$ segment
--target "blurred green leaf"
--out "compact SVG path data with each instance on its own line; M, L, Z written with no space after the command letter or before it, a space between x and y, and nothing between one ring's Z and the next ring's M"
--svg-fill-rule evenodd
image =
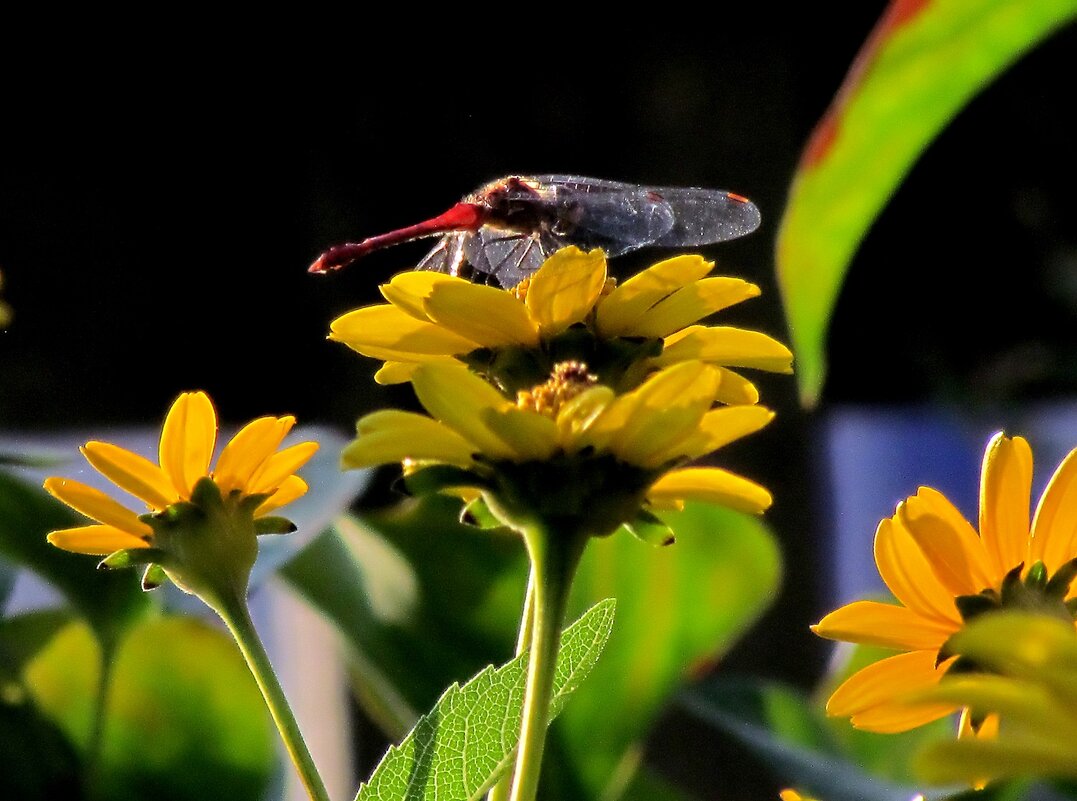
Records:
M463 686L452 685L399 746L391 747L366 784L361 785L356 801L421 801L477 801L510 768L517 743L527 669L526 653L499 668L487 667ZM563 633L551 706L554 717L597 661L612 629L615 603L608 599L594 606Z
M94 796L117 801L141 799L197 801L209 798L262 801L275 764L274 741L268 716L254 681L233 643L220 631L192 618L167 617L142 621L127 634L116 656L108 698L100 763L94 773ZM25 666L25 683L38 708L62 730L80 753L86 749L92 723L94 696L100 668L100 649L86 626L74 623L61 631Z
M680 703L688 710L740 742L769 765L783 783L807 790L825 801L909 801L918 791L916 787L885 782L866 773L855 761L839 753L837 746L829 736L825 725L807 698L796 691L774 683L743 680L739 681L711 681L682 694Z
M84 795L80 780L82 769L80 759L69 741L55 724L43 716L29 699L12 691L9 684L0 695L0 798L21 801L81 801Z
M792 336L802 400L810 406L817 400L825 377L825 338L829 317L848 267L864 235L922 151L969 100L1015 60L1077 14L1077 0L892 0L878 25L858 55L831 106L811 136L794 177L777 241L777 269Z
M675 688L726 651L771 602L780 578L780 555L773 539L759 519L696 503L683 512L661 515L676 533L676 544L659 550L623 532L589 543L572 594L570 616L606 597L618 600L618 625L592 677L553 726L543 796L557 783L562 797L599 798L611 780L627 785L648 729ZM484 530L457 523L461 502L428 496L366 519L341 523L335 532L321 538L283 569L282 575L340 628L351 653L359 698L371 715L397 740L415 723L415 709L429 708L444 686L475 674L485 663L505 661L511 656L526 584L527 566L522 542L502 529Z
M31 659L61 630L71 622L72 613L65 609L54 609L37 611L11 617L0 619L0 682L21 682L21 677L25 664Z
M83 615L104 642L117 643L121 632L146 612L152 604L139 587L137 574L130 572L110 573L95 571L97 558L69 553L47 543L46 534L50 531L84 523L73 512L41 490L0 471L0 554L11 562L34 571L58 589L79 613Z
M574 586L571 609L579 609L598 597L615 597L618 601L618 625L593 676L555 727L583 780L595 797L600 794L626 755L639 748L656 717L677 688L715 663L769 606L779 586L782 568L777 544L760 519L715 506L689 503L684 511L663 513L659 517L675 531L676 544L658 549L623 533L589 543Z

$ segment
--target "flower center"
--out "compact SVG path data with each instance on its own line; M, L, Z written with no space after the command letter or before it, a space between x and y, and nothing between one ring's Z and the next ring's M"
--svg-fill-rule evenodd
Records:
M534 386L528 390L517 391L516 404L517 408L530 410L552 418L556 417L562 406L598 383L598 377L588 372L586 363L572 360L558 363L554 365L551 376L545 383Z

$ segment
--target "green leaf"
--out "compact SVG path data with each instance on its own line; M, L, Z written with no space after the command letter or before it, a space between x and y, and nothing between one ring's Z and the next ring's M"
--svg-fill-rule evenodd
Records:
M502 529L483 530L457 522L461 503L447 497L414 498L387 512L342 522L333 533L320 538L283 570L282 576L338 627L348 647L357 696L366 711L395 739L403 736L416 720L415 710L429 708L446 685L476 674L485 664L505 662L512 654L527 580L527 559L519 537ZM676 689L727 650L766 609L777 588L781 570L778 547L762 522L757 518L702 504L690 504L685 511L660 516L676 533L676 545L657 549L622 532L589 543L578 573L568 614L577 615L602 598L618 598L618 626L592 676L550 731L547 775L566 784L560 797L599 798L614 775L627 783L648 729Z
M64 505L37 488L28 485L0 471L0 555L14 563L32 570L55 586L90 624L104 642L118 642L121 632L145 613L152 605L139 588L137 575L125 572L113 573L95 570L97 558L69 553L46 543L47 532L85 523Z
M392 747L358 793L357 801L421 800L460 801L478 799L510 768L518 737L527 666L526 652L500 668L488 667L463 686L452 685L399 746ZM551 706L553 716L559 712L567 699L595 664L612 631L615 602L607 599L596 605L563 633Z
M855 762L840 754L807 699L794 690L772 683L740 681L736 682L712 682L682 694L681 703L686 709L742 743L769 765L783 783L807 790L827 801L907 801L919 791L915 787L886 782L868 775Z
M21 674L26 663L31 659L61 630L71 622L72 616L68 610L52 609L33 612L0 619L0 682L17 683L21 681ZM0 697L4 690L0 687Z
M721 656L768 607L780 583L781 567L777 544L759 518L696 502L679 511L659 515L676 534L676 544L659 549L622 533L589 543L574 585L571 610L584 607L597 597L618 598L618 627L592 677L554 728L589 794L598 798L627 755L637 750L662 709L679 687Z
M825 340L828 321L846 272L865 233L925 147L980 90L1030 48L1077 15L1077 0L892 0L876 29L860 51L833 103L810 138L795 175L780 228L777 245L777 270L793 341L802 400L810 406L817 400L825 377Z
M164 797L178 801L226 798L230 801L262 801L275 765L274 736L261 696L234 643L217 629L191 618L167 617L143 621L127 634L115 658L105 720L104 737L99 763L94 773L96 797L119 801ZM55 723L80 753L86 750L92 724L95 688L99 678L100 650L88 628L76 622L63 629L26 666L23 679L34 702L44 716Z

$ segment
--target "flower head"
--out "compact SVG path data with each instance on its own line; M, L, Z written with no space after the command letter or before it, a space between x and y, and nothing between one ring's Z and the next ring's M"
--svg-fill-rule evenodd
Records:
M857 601L826 615L812 630L822 637L895 649L901 652L862 669L837 688L827 705L829 715L850 717L854 726L881 732L905 731L963 708L949 700L909 703L908 698L937 684L946 672L975 671L981 667L953 652L950 639L970 621L1000 610L1019 609L1065 620L1072 627L1076 593L1070 583L1077 569L1077 450L1072 451L1057 469L1039 501L1031 526L1029 520L1032 474L1032 450L1024 439L997 434L989 441L983 462L978 532L939 491L925 487L898 505L895 515L880 522L875 539L875 559L881 576L900 604ZM966 711L961 720L961 735L989 736L997 730L998 718L969 716Z
M645 507L674 507L689 499L707 500L757 514L771 505L766 489L742 477L715 467L686 467L682 465L763 427L774 417L768 409L752 405L713 408L723 375L719 368L697 361L687 361L654 373L636 389L618 396L577 361L558 364L549 380L518 394L514 402L462 365L440 361L417 366L411 382L430 416L395 410L377 411L358 420L358 437L344 450L343 464L351 469L398 461L438 466L445 485L478 488L499 517L519 521L536 517L577 520L593 534L608 534L622 523L635 520Z
M203 392L182 393L170 408L160 436L159 465L119 446L93 440L80 449L91 465L119 487L144 502L146 514L131 510L101 491L72 479L53 477L43 482L47 492L98 523L50 532L48 539L53 545L72 552L108 556L101 564L109 568L141 563L159 567L179 585L189 590L204 583L205 574L224 569L238 575L244 583L256 556L255 533L281 533L292 529L290 522L269 513L305 494L308 485L294 473L314 455L318 443L305 442L277 451L295 421L293 417L261 417L244 426L223 448L214 468L210 469L217 433L217 417L209 397ZM148 572L151 585L155 569Z
M728 367L743 367L790 373L792 356L786 347L763 333L736 328L695 325L707 316L759 294L758 286L734 277L707 277L714 265L697 256L680 256L657 263L618 286L607 275L605 254L599 248L586 253L573 246L554 252L534 275L511 290L473 284L461 278L420 271L402 273L381 288L389 303L357 309L332 322L330 338L386 363L375 377L381 384L407 381L420 363L461 361L480 371L509 393L543 382L558 362L584 361L601 382L619 391L636 386L651 370L690 359L714 364L723 378L717 399L729 403L755 403L759 395L748 381Z

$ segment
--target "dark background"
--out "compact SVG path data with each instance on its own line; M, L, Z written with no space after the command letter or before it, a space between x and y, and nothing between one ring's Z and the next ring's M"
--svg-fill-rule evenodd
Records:
M764 295L723 318L788 340L773 272L774 237L799 151L884 5L874 1L822 17L770 3L735 12L716 7L714 25L661 8L642 9L605 30L551 18L554 8L506 8L516 22L487 30L496 20L464 8L454 20L378 24L328 19L256 41L244 28L193 27L169 46L150 32L122 41L52 47L52 79L26 66L5 90L0 153L0 270L15 322L0 334L0 427L17 430L158 420L179 390L205 388L228 420L285 412L348 429L361 412L410 399L407 390L378 388L369 380L377 364L324 339L332 317L378 298L376 286L426 253L424 242L383 252L337 276L313 277L305 269L322 249L425 219L491 178L513 173L575 173L648 184L714 186L746 194L762 209L764 223L752 237L705 250L724 272L759 282ZM1070 394L1077 386L1077 238L1072 107L1077 64L1077 32L1070 27L1021 61L970 105L919 161L860 249L838 304L830 339L831 374L819 410L801 411L791 377L760 376L763 399L780 412L776 422L746 445L723 451L722 462L770 486L778 502L767 518L782 542L788 567L782 597L728 666L808 685L820 674L828 648L806 631L821 609L820 510L826 500L816 432L828 409L847 403L941 402L987 409ZM654 252L620 259L626 271L654 261Z

